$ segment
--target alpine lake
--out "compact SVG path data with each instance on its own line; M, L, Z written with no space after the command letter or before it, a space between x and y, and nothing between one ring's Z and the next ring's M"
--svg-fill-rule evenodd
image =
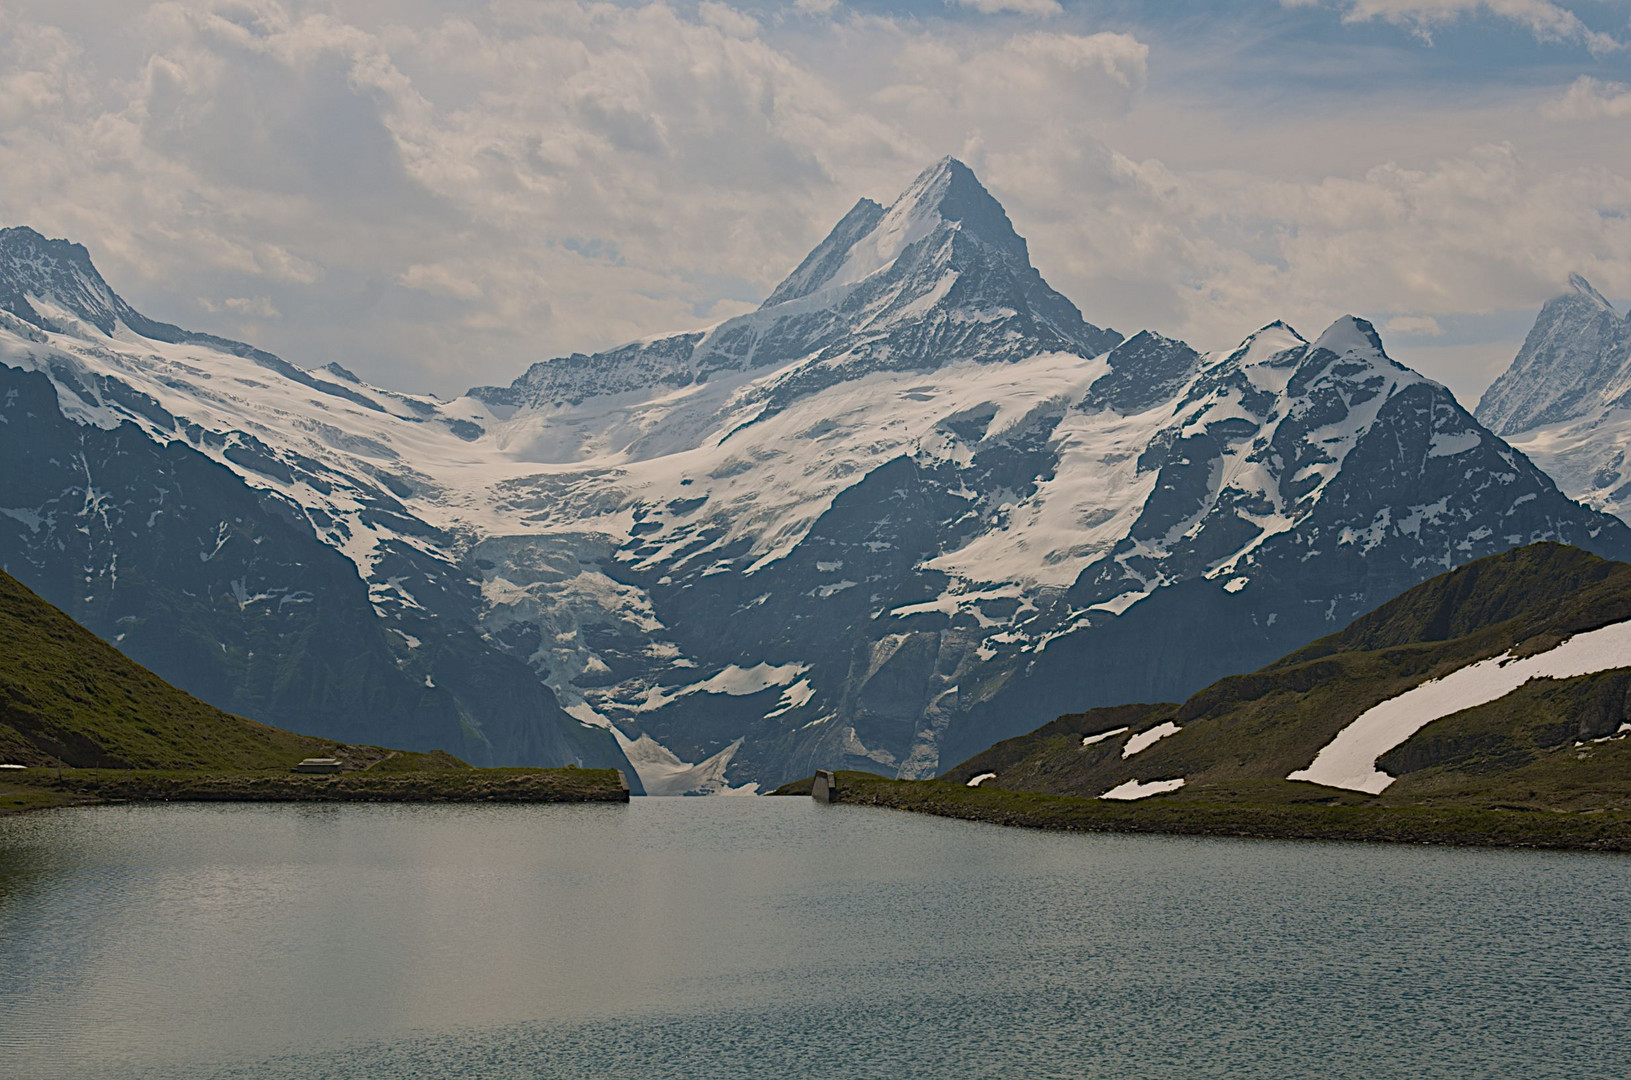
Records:
M1623 1077L1631 1070L1631 857L1616 855L1406 846L1045 833L793 798L638 798L629 803L525 806L296 805L132 805L49 811L0 818L0 1074L13 1078L663 1078L807 1077L1318 1078Z

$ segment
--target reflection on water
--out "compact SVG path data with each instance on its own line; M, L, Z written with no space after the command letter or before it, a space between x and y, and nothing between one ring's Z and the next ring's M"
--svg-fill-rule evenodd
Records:
M97 808L0 818L0 1074L22 1077L759 1077L800 1069L812 1076L1329 1077L1620 1076L1631 1047L1631 861L1625 857L1032 833L791 799L641 799L627 805L515 807L290 806Z

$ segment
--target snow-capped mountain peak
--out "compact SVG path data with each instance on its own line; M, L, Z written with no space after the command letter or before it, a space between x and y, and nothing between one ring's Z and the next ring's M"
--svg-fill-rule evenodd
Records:
M1371 358L1386 357L1379 335L1372 324L1365 320L1352 315L1346 315L1333 322L1312 345L1315 350L1327 350L1343 357L1361 356Z
M1613 305L1581 275L1577 273L1570 273L1568 280L1568 285L1573 292L1594 301L1598 306L1612 312L1618 313Z
M869 198L862 198L837 224L825 239L813 249L791 274L779 284L761 306L761 311L820 291L832 282L840 268L844 266L856 244L871 233L886 212L883 206Z
M1631 515L1631 322L1583 277L1571 274L1568 290L1545 303L1513 364L1485 391L1477 410L1477 417L1539 463L1572 496L1592 506L1623 516Z
M0 229L0 308L30 324L46 330L67 320L78 320L110 337L129 309L104 281L83 245L59 239L49 239L27 226Z
M1074 304L1047 285L1029 260L1028 249L1001 206L966 165L947 157L922 172L888 208L861 199L757 310L703 331L653 338L594 355L578 354L537 363L508 387L477 387L469 395L489 406L543 415L617 394L636 407L700 384L780 369L774 381L748 404L747 415L779 410L791 400L880 371L932 371L964 360L995 364L1055 352L1090 358L1120 343L1121 335L1086 322Z
M1475 410L1479 419L1499 434L1508 435L1587 416L1603 409L1623 406L1631 393L1631 324L1590 283L1578 274L1571 275L1568 290L1546 302L1511 367L1488 387Z
M913 244L918 244L942 229L955 229L994 252L998 258L1018 268L1030 269L1026 242L1015 232L1004 210L965 164L947 156L920 174L866 235L857 241L823 287L828 288L851 286L894 266Z

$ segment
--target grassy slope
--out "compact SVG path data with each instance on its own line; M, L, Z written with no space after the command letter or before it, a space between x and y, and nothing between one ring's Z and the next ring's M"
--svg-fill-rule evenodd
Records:
M331 741L300 736L225 713L177 689L129 659L0 570L0 759L20 764L123 768L194 768L233 769L286 768L303 757L326 754L336 745Z
M627 798L616 770L474 769L446 752L398 752L294 734L217 710L156 677L0 570L0 762L28 765L28 770L0 770L0 811L120 799L177 799L483 801L567 801ZM289 773L290 766L307 756L338 756L347 770L339 776L303 776Z
M1220 680L1183 703L1102 709L1066 716L1026 736L1000 744L947 772L945 779L959 782L989 771L1003 788L1073 795L1096 795L1126 780L1186 777L1189 787L1178 799L1248 781L1275 781L1306 765L1337 733L1365 710L1420 683L1512 648L1521 653L1549 648L1570 634L1631 618L1631 567L1558 545L1542 544L1495 556L1423 584L1349 626L1254 673ZM1631 762L1593 738L1612 737L1631 705L1631 672L1621 670L1570 680L1536 682L1497 702L1432 723L1385 758L1382 766L1401 778L1379 801L1389 806L1421 802L1572 807L1631 806ZM1128 725L1140 732L1169 720L1183 730L1126 759L1124 736L1083 747L1081 737Z
M1338 796L1329 804L1315 785L1267 782L1236 786L1207 798L1160 797L1135 803L1114 803L1092 798L966 786L945 781L900 781L863 773L839 773L840 803L883 807L1006 825L1075 831L1168 834L1288 839L1378 841L1614 851L1631 851L1631 811L1621 810L1571 814L1539 811L1481 810L1458 806L1387 807ZM797 793L796 783L777 793Z
M1286 780L1363 711L1424 681L1509 650L1523 655L1550 648L1570 635L1631 618L1631 567L1554 544L1538 544L1485 559L1420 585L1344 629L1253 673L1221 680L1181 704L1131 705L1064 716L1026 736L1001 742L932 782L914 784L856 775L846 799L958 816L1053 827L1598 847L1631 850L1631 733L1619 730L1631 716L1631 666L1567 680L1536 680L1497 701L1435 721L1382 757L1379 765L1398 779L1380 797ZM1187 779L1179 791L1130 803L1106 803L1095 796L1127 780ZM1170 721L1182 730L1125 759L1126 735L1083 747L1082 738L1128 726L1137 733ZM998 774L975 790L966 781L985 772Z

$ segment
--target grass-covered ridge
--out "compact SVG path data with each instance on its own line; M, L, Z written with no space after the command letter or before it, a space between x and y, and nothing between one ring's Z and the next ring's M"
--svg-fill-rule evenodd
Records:
M418 753L347 744L291 733L221 711L166 683L0 570L0 762L29 768L0 770L0 811L99 801L164 799L282 801L474 801L517 802L622 800L629 796L616 769L477 769L445 752ZM344 765L339 775L300 775L289 768L306 757L337 757Z
M990 820L1055 827L1600 847L1631 851L1631 663L1574 678L1532 680L1503 697L1432 721L1378 759L1378 767L1396 779L1378 796L1288 779L1366 710L1428 681L1508 652L1519 657L1550 650L1572 635L1631 620L1631 567L1557 544L1537 544L1491 557L1425 582L1350 625L1255 672L1223 679L1182 702L1128 705L1063 716L1027 735L1001 742L927 783L887 782L858 773L842 799ZM1182 788L1130 802L1109 802L1098 797L1129 781L1178 780ZM1170 733L1145 745L1129 741L1156 728Z
M1192 799L1198 792L1246 782L1277 782L1309 764L1320 750L1364 711L1419 684L1508 651L1520 656L1549 649L1574 634L1631 619L1631 567L1556 544L1537 544L1475 562L1416 587L1354 623L1253 673L1224 678L1183 702L1116 707L1063 716L1030 734L1005 741L948 771L943 778L961 783L986 773L998 774L986 784L1011 790L1094 797L1128 780L1186 779L1186 792L1156 799ZM1533 681L1502 699L1432 722L1382 758L1381 767L1399 779L1375 800L1379 805L1495 805L1553 809L1631 807L1631 739L1618 737L1631 709L1631 655L1625 667L1574 679ZM1180 730L1127 757L1129 736L1164 724ZM1082 739L1120 728L1130 731L1085 746Z
M302 736L227 714L173 687L73 621L4 572L0 570L0 761L26 765L150 769L244 769L285 768L304 757L326 755L336 748L332 741Z
M860 772L839 772L840 804L880 807L997 824L1068 831L1166 834L1336 841L1371 841L1631 852L1631 810L1578 813L1470 808L1463 806L1382 806L1344 792L1333 795L1307 784L1241 784L1130 803L1109 802L1095 798L962 785L942 780L902 781ZM808 782L795 782L776 794L807 794Z

